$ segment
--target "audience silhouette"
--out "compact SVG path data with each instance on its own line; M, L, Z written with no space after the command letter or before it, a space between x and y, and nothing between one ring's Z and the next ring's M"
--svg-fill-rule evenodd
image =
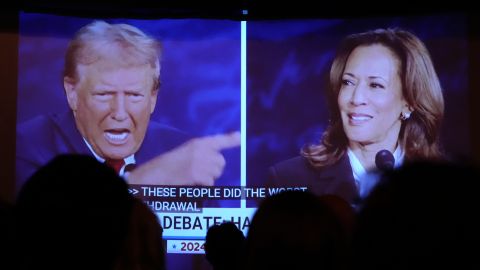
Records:
M112 170L92 157L79 155L62 155L55 158L31 176L19 193L15 207L16 225L17 260L19 269L154 269L143 266L154 256L162 258L153 260L162 266L164 262L163 253L151 254L148 246L144 246L147 239L151 243L161 243L161 227L144 206L129 194L127 183ZM135 218L137 217L149 217L151 221ZM153 232L154 239L149 239L152 235L141 235ZM129 268L120 262L128 262ZM135 241L139 242L130 246Z
M475 166L442 162L418 162L405 164L402 168L387 172L359 209L357 221L353 210L348 203L339 197L330 195L318 197L308 192L286 191L267 198L261 203L251 222L247 238L231 221L210 227L206 236L205 249L206 257L214 270L233 269L348 269L353 266L359 269L417 269L446 267L465 269L480 269L480 262L476 259L480 237L480 220L475 216L480 206L477 196L480 185L480 171ZM163 230L156 216L146 204L129 194L127 183L110 168L91 157L78 155L60 155L40 169L29 179L20 192L14 207L2 202L0 206L2 241L0 254L4 257L2 268L11 269L14 261L17 269L79 269L148 270L165 269L165 248L162 241Z
M261 203L252 220L247 237L247 248L246 269L347 269L349 258L348 239L347 234L339 219L330 206L311 193L298 191L286 191L267 198Z
M13 206L6 201L0 199L0 268L5 270L12 269L14 261L12 259L13 254L12 253L12 247L14 243L13 234L14 227L13 220L14 220L13 213Z
M326 204L336 217L340 223L347 237L347 243L351 243L352 235L354 231L356 218L356 213L354 207L344 199L336 195L329 194L327 195L321 195L319 198L322 203Z
M242 264L244 260L245 252L245 237L242 231L232 222L227 222L220 224L211 226L207 232L205 244L205 254L207 259L212 266L214 270L230 270L243 269Z
M360 269L428 269L444 268L459 269L480 269L480 262L477 258L480 239L480 223L476 213L480 207L478 196L478 192L480 185L480 175L479 170L471 166L451 163L429 162L419 162L410 164L384 175L382 181L374 190L360 210L354 242L354 259L356 267Z
M147 205L136 197L133 202L132 212L130 217L129 228L126 240L115 266L115 270L161 270L166 269L165 263L165 248L162 240L163 230L159 222L157 217Z

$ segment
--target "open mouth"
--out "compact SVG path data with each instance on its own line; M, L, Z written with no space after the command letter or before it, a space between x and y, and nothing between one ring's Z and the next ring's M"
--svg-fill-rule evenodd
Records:
M128 139L130 132L128 129L108 129L110 130L105 130L104 135L105 139L110 143L116 145L120 145L125 143Z

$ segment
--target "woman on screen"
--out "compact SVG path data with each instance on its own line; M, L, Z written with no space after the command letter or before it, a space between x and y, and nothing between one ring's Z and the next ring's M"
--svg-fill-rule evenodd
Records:
M329 102L331 118L319 144L304 147L301 152L301 156L280 163L270 168L270 180L274 186L308 186L309 190L317 194L335 194L352 203L367 196L372 187L378 182L379 175L375 161L378 151L387 150L393 154L394 159L393 166L397 167L405 162L426 159L441 159L442 155L439 146L439 132L444 110L442 90L428 51L422 41L412 33L399 29L378 29L348 36L342 42L333 61L330 72Z

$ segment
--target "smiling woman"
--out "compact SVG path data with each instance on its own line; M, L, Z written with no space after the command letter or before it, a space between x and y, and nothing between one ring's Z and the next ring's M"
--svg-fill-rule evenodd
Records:
M380 150L385 149L393 152L396 148L401 125L400 115L412 112L403 96L401 87L402 85L399 74L399 64L395 55L384 45L358 46L350 55L342 78L342 84L338 96L338 102L344 131L349 140L349 147L367 170L371 170L375 168L374 160L369 155L374 155ZM372 61L369 59L377 59Z
M378 29L371 31L351 35L345 38L338 50L330 71L330 88L329 97L331 112L330 123L318 145L309 145L302 150L302 156L282 162L270 168L271 185L308 186L310 190L317 194L336 194L353 204L360 198L364 198L378 181L379 173L375 165L375 155L383 149L393 152L396 168L406 162L425 159L441 159L442 155L439 149L439 132L444 110L443 96L440 83L425 45L412 33L399 29Z

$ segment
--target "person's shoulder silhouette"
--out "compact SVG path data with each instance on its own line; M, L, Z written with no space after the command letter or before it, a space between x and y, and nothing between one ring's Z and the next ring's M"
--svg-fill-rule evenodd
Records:
M469 165L443 162L429 162L423 161L406 165L385 175L380 183L366 200L359 213L354 243L355 256L354 260L360 269L411 269L447 267L452 267L466 269L478 269L480 265L472 248L480 242L479 222L475 213L479 210L478 192L480 185L480 174L479 169Z
M14 243L13 234L14 230L14 226L13 205L10 203L0 198L0 258L0 262L2 269L13 269L13 265L14 261L13 258L12 247Z
M55 158L35 173L31 177L22 188L17 198L15 207L17 236L17 247L19 258L19 269L32 269L36 268L57 269L112 269L113 265L122 243L125 239L128 229L128 224L132 206L132 197L129 193L127 184L114 171L90 156L76 155L62 155Z
M245 251L245 237L242 231L232 222L227 222L220 224L211 226L207 231L205 245L205 254L207 259L212 266L214 270L231 269L242 269L241 264L243 263Z

